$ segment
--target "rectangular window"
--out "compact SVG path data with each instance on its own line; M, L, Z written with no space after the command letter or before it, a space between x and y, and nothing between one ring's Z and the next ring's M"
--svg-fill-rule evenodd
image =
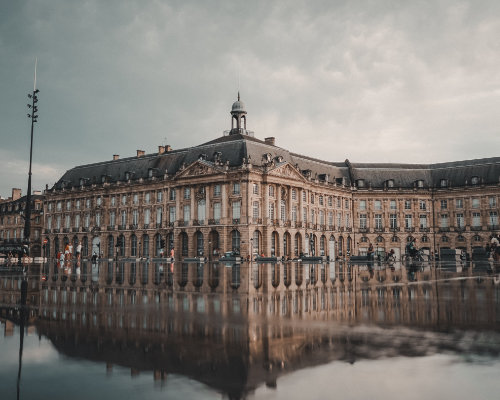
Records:
M122 195L121 199L121 203L122 205L126 205L127 203L127 195Z
M68 229L70 228L71 218L70 220L70 215L66 215L65 218L65 228Z
M240 219L241 203L240 201L236 201L232 203L232 208L233 220L236 219Z
M215 186L214 184L214 197L219 197L221 194L221 186L220 184L216 184Z
M413 227L412 220L412 215L410 214L406 214L405 217L405 228L407 228L409 229Z
M495 227L499 226L498 225L498 213L495 211L490 211L489 214L489 225Z
M346 228L349 228L350 226L350 214L348 213L346 213L345 218L345 224Z
M333 200L331 196L329 196L328 199L328 206L331 207L333 206Z
M269 195L270 197L274 197L274 186L270 185L269 188Z
M90 216L89 214L85 214L85 228L89 228L90 224Z
M191 218L191 214L190 205L184 205L183 210L183 215L185 223L187 223Z
M144 200L146 204L149 204L150 202L150 192L146 192L144 196Z
M101 206L102 204L102 197L98 196L96 202L97 206Z
M479 208L480 206L480 199L478 198L472 198L472 208Z
M381 202L381 200L375 200L374 203L374 210L379 211L382 209Z
M75 208L78 210L80 210L81 205L81 201L78 199L77 201L76 199Z
M342 227L342 215L341 213L337 213L337 227L340 228Z
M322 206L324 205L324 199L322 195L320 195L319 198L319 205Z
M202 199L198 201L197 208L197 218L200 223L203 223L205 219L206 209L206 204L205 199Z
M459 198L460 199L456 199L455 203L456 203L455 205L457 209L462 209L463 207L463 199Z
M259 189L258 191L259 187L258 184L254 183L253 186L253 194L258 195L259 193Z
M345 209L349 209L349 200L347 199L345 199Z
M184 190L184 199L190 199L191 189L189 187L185 187Z
M176 207L174 206L170 206L169 209L169 221L170 223L174 223L176 220Z
M158 203L162 202L163 196L163 192L160 190L156 192L156 200Z
M464 226L464 215L463 213L460 213L456 214L456 220L457 228L463 228Z
M320 225L325 225L325 217L324 212L325 211L321 210L319 212Z
M306 223L307 223L307 208L305 207L304 206L302 212L303 222Z
M59 202L58 200L57 205L56 207L57 211L61 211L62 209L62 204L60 200Z
M427 228L427 215L425 214L421 214L420 217L420 228L424 229Z
M280 217L281 221L286 221L286 204L284 200L281 201L280 210Z
M474 212L472 215L472 226L475 227L480 227L481 225L481 214L477 212Z
M449 227L449 223L448 216L447 214L443 214L441 215L440 226L442 228L447 228Z
M367 227L367 215L365 214L360 214L359 217L359 228L362 229L366 229Z
M390 200L390 209L392 210L396 210L397 208L396 201L394 200Z
M136 209L134 210L133 211L133 225L138 225L138 210Z
M151 210L149 208L144 210L144 223L145 225L149 225L150 224L150 220Z
M156 223L157 225L161 225L162 221L162 208L160 207L159 206L156 210Z
M171 201L175 201L176 199L176 189L174 188L170 190L169 196L169 200Z
M216 222L220 221L221 217L221 203L218 202L213 204L213 213L214 219Z
M419 209L422 210L426 210L426 201L424 200L419 200Z
M317 222L315 220L315 210L311 210L311 223L315 224L313 223Z
M496 202L496 197L489 197L489 207L492 208L496 207L497 201Z
M96 227L100 227L101 225L101 216L100 212L96 212L95 217L95 223Z
M393 229L397 228L397 214L390 214L390 228Z
M116 216L115 211L110 211L110 225L113 226L115 225L116 220Z
M268 215L269 219L274 220L275 218L274 206L274 202L270 202L269 205L268 211Z
M121 213L121 225L124 226L126 225L127 221L127 212L126 210L122 210Z
M52 218L53 217L49 216L47 218L47 227L48 229L52 229Z
M67 201L66 204L66 210L69 210L67 211L71 210L71 201Z
M258 219L259 217L259 202L253 202L253 217L254 219Z
M404 206L405 210L411 210L411 200L405 200L405 204Z
M302 198L303 202L306 202L306 192L304 189L302 192Z
M240 183L238 182L234 182L233 185L233 194L240 194Z
M447 200L441 200L441 209L447 209Z
M297 200L297 193L296 189L292 189L291 192L292 201L293 200Z
M292 206L292 221L295 222L297 221L297 206L293 205L295 206Z
M360 200L359 203L359 210L366 210L366 200Z

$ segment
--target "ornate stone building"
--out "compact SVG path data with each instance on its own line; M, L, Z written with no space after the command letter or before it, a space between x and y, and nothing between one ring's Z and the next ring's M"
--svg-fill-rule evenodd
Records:
M26 196L21 196L21 189L12 188L12 196L7 199L0 200L0 248L7 248L11 245L18 245L24 242L24 230L25 224L24 213L26 209ZM34 192L31 198L31 211L30 240L30 254L36 257L41 255L41 242L43 222L43 195L39 192Z
M45 193L45 233L52 256L67 242L82 241L84 258L98 253L105 257L156 257L175 249L176 258L197 257L234 250L245 256L252 254L290 258L304 254L341 257L365 252L371 242L380 251L394 250L401 254L409 238L415 238L418 246L433 252L443 248L463 248L470 252L475 247L484 246L493 234L498 234L498 199L500 191L500 158L495 158L428 165L382 164L352 164L347 160L343 162L329 162L294 153L277 146L273 136L260 141L246 127L246 109L239 97L232 107L232 129L220 137L200 145L173 151L170 146L159 146L157 153L151 155L137 149L137 156L121 159L116 154L111 161L79 166L67 171L57 183Z

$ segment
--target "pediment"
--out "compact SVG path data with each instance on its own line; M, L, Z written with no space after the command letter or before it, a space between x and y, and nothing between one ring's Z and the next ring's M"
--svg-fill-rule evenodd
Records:
M183 168L178 171L175 177L176 179L180 178L195 177L218 174L224 173L224 170L216 166L212 163L206 161L198 160Z
M267 171L268 175L283 177L290 179L302 181L307 181L305 177L294 167L290 163L286 162L282 164L275 166Z

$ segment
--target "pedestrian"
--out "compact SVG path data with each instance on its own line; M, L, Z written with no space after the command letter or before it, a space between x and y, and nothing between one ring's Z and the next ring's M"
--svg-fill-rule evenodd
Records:
M76 249L76 255L78 262L80 259L81 255L82 245L81 241L79 241L77 246Z
M174 253L174 248L171 248L170 253L170 257L173 261L174 259L174 255L175 251Z

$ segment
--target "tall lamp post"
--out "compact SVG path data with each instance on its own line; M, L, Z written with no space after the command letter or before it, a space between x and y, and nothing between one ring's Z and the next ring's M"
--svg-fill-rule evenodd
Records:
M32 168L32 159L33 137L34 125L37 121L38 115L37 116L38 109L37 105L38 99L37 95L39 91L36 87L36 71L37 61L35 61L34 85L32 93L27 95L31 100L31 104L27 105L31 112L26 115L31 119L31 127L30 150L29 168L28 179L28 186L26 199L25 212L25 217L24 236L25 242L29 249L30 241L31 219L31 196L32 188L31 190Z

